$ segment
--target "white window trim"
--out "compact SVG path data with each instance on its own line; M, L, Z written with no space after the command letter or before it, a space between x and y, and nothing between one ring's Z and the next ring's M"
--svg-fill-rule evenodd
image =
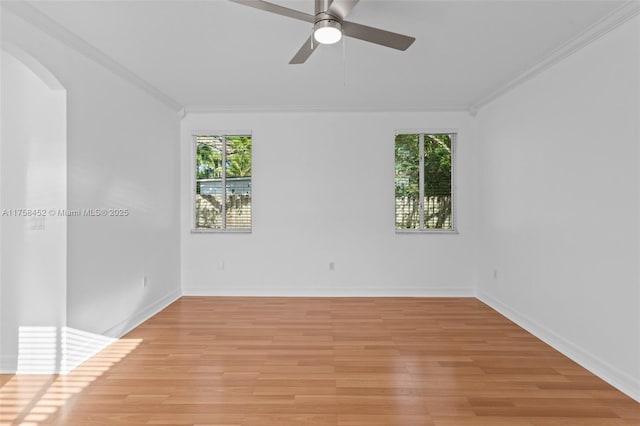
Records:
M196 136L251 136L253 142L253 132L249 130L230 130L218 131L206 130L206 131L192 130L190 140L191 148L190 152L191 160L190 172L191 188L191 203L190 207L191 225L191 234L251 234L253 230L253 172L251 178L251 198L252 202L251 215L251 228L245 229L234 229L222 228L218 229L212 228L196 228L196 192L197 188L196 169L197 154L196 141ZM252 146L251 155L253 164L253 144ZM223 186L226 179L226 172L223 178ZM226 151L222 156L226 158ZM223 223L226 221L223 217Z
M397 229L395 226L395 207L394 212L393 228L396 234L414 235L421 234L432 234L455 235L459 234L458 226L457 177L457 146L460 133L458 129L452 128L430 128L426 129L398 129L394 130L393 138L394 160L394 183L395 181L395 136L402 134L420 134L420 167L423 168L424 156L424 146L423 142L424 134L448 134L452 135L452 142L451 151L452 159L451 172L452 210L451 215L452 225L452 229L436 229L432 228L416 229ZM424 208L424 187L421 183L420 202L420 207L421 223L423 222ZM394 184L394 199L395 197L395 182Z

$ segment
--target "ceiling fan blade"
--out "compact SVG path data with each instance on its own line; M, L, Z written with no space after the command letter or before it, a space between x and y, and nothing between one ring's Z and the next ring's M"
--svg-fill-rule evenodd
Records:
M228 0L232 2L251 7L265 11L311 23L315 23L315 18L313 15L302 12L264 1L260 0Z
M311 35L305 42L299 50L294 56L288 64L303 64L311 55L318 45L318 43L313 42L313 35Z
M347 36L403 51L407 49L415 41L414 37L407 36L351 22L345 20L342 24L343 33Z
M350 12L360 0L334 0L331 4L328 10L329 14L336 16L343 20L345 19Z

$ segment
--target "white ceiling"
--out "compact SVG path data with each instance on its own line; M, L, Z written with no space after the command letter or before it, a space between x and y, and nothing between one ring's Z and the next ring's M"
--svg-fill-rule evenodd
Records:
M349 16L348 20L416 37L416 41L405 53L353 39L333 46L321 46L304 65L288 65L290 59L310 34L310 24L222 0L178 1L85 1L35 1L30 4L190 110L287 109L421 109L469 109L537 64L625 3L613 0L595 1L541 1L507 0L497 1L361 0ZM272 0L278 4L312 13L313 0Z

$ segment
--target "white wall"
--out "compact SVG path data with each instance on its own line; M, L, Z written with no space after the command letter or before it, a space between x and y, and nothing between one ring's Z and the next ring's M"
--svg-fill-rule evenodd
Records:
M190 114L182 122L181 150L182 220L182 290L187 294L246 295L473 295L475 181L475 147L470 131L471 117L465 113L274 113ZM440 129L458 129L458 235L398 235L394 229L394 129ZM249 234L190 234L192 218L192 135L194 131L249 130L253 132L253 232ZM335 271L328 270L331 261L335 262ZM219 261L224 261L224 270L219 269Z
M639 147L640 135L640 22L635 18L523 85L485 107L478 116L481 174L481 242L478 265L480 297L590 369L640 400L640 276L639 271L640 203Z
M12 43L32 55L56 76L67 90L67 147L68 209L99 209L122 208L130 211L127 217L68 217L68 249L67 322L69 326L93 333L117 335L156 309L179 295L179 193L178 156L179 120L176 112L125 80L4 9L2 15L2 40Z
M67 321L70 326L97 333L116 335L179 294L181 284L186 294L247 295L471 295L476 285L481 298L630 394L640 398L640 255L639 94L639 24L637 18L484 108L475 120L464 113L289 113L191 114L182 121L180 136L175 112L95 63L3 9L2 37L30 53L58 77L67 90L67 208L126 208L132 213L124 218L73 217L67 219ZM435 129L458 129L457 191L459 235L399 235L393 229L393 135L395 129ZM190 234L192 211L191 133L195 130L236 130L252 130L254 137L253 230L251 234ZM3 223L2 253L18 241ZM2 152L2 200L4 205L7 157ZM7 273L2 269L3 306ZM336 262L336 271L329 271L329 261Z
M58 88L49 86L17 58L2 51L1 58L1 142L2 160L0 164L1 184L2 231L0 238L4 249L0 258L0 273L2 285L0 292L2 319L0 331L0 371L54 372L61 366L62 354L58 332L66 323L66 267L67 263L66 240L66 219L62 217L36 217L20 216L14 209L48 210L64 209L66 205L66 92Z

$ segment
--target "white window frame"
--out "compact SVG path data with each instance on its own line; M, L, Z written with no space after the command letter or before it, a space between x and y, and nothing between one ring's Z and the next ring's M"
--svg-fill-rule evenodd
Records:
M196 227L196 203L197 181L196 177L197 173L196 168L197 164L197 136L225 137L225 148L226 148L226 136L250 136L252 139L251 158L253 167L253 141L254 139L252 131L242 130L234 130L214 131L208 130L206 131L191 131L191 172L190 176L191 182L191 204L190 208L191 216L191 233L201 234L202 233L206 234L211 233L230 233L245 234L252 233L253 227L253 170L251 177L251 215L250 219L251 227L239 229L235 228L202 228ZM222 176L223 200L223 225L226 221L226 197L224 197L226 190L226 168L222 167L225 172ZM223 150L222 159L224 165L226 161L226 149Z
M457 144L459 137L459 133L458 129L446 128L438 128L434 129L395 129L393 136L393 153L394 187L393 194L394 203L393 226L396 234L458 234L457 195ZM451 229L424 228L414 229L398 229L395 225L395 137L401 134L418 134L420 139L419 153L420 187L419 195L420 199L420 225L424 226L424 142L424 134L447 134L451 135L451 193L452 202L451 211L451 219L452 225Z

